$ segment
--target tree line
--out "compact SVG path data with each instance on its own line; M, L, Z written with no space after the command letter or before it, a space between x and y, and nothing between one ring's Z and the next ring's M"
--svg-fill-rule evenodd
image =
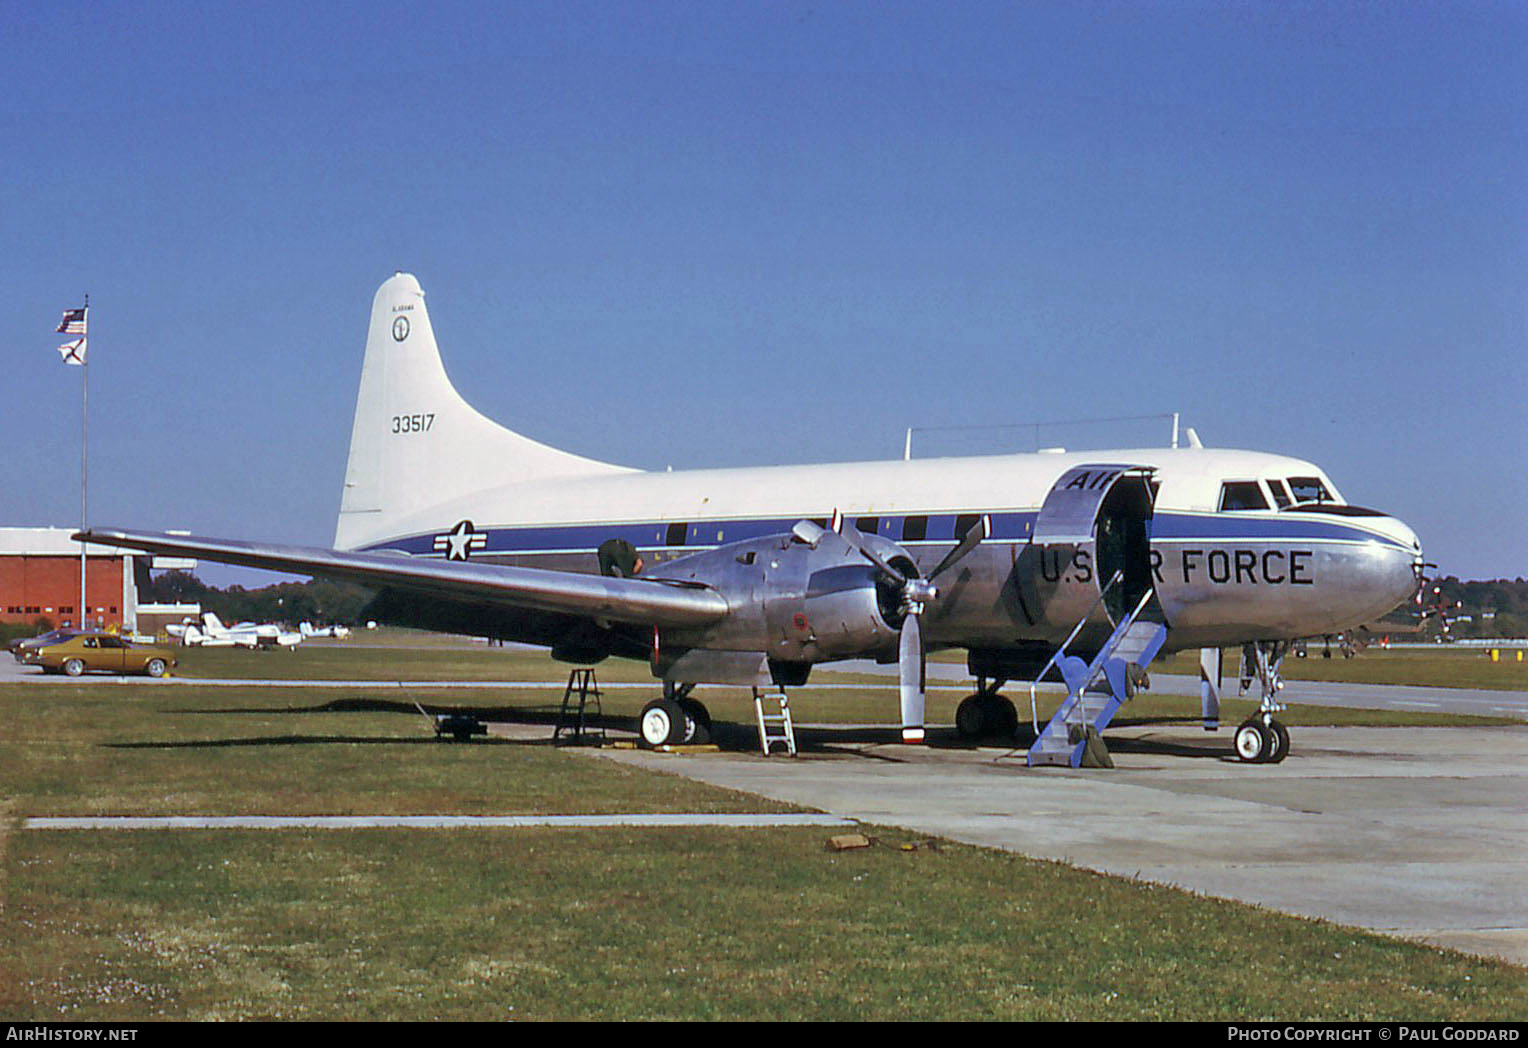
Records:
M317 625L334 624L359 625L363 623L363 611L374 595L372 591L352 584L316 578L305 582L286 582L251 590L235 584L225 589L214 588L189 572L170 570L151 578L147 586L139 586L140 603L197 603L206 611L213 612L226 623L246 621L285 623L294 626L306 620Z

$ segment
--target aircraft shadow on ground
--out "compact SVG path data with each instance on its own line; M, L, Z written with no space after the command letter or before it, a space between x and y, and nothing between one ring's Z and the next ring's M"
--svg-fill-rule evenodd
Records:
M185 749L285 745L410 745L455 742L449 735L435 735L434 718L440 714L469 716L485 723L513 723L548 726L549 732L545 739L514 739L477 735L469 741L478 745L525 746L546 746L555 744L550 731L559 721L557 709L529 709L518 707L445 705L362 697L348 697L311 705L284 707L225 707L161 710L162 714L173 716L222 716L299 717L319 714L370 713L398 714L413 718L420 726L419 736L348 735L341 733L308 735L293 733L225 739L156 741L105 744L108 749ZM630 727L629 718L604 718L613 727ZM594 718L586 718L586 723L595 728Z
M103 748L118 750L152 750L207 749L311 745L406 745L433 744L438 740L427 736L417 738L401 737L330 735L279 735L244 738L193 740L120 742L102 744ZM488 740L498 742L508 740Z
M459 744L522 746L565 746L594 744L613 733L623 736L633 733L636 719L626 715L585 715L585 738L574 733L558 707L469 706L354 696L309 705L286 707L225 707L161 711L170 715L223 716L263 716L362 713L398 714L423 720L419 737L333 734L311 735L292 733L231 739L154 741L105 744L116 749L186 749L252 746L349 744L353 745L412 745L456 740L433 734L433 719L438 715L463 715L486 723L544 727L549 730L545 738L509 738L479 735ZM798 751L896 762L901 730L895 725L812 725L795 728ZM1229 741L1208 735L1198 742L1183 736L1123 737L1107 732L1104 738L1110 752L1203 759L1235 759ZM953 751L1005 747L1018 751L1027 750L1035 740L1034 728L1024 723L1013 736L969 741L950 730L930 730L926 744L928 749ZM716 722L712 725L711 742L725 752L757 753L761 747L754 722ZM1182 717L1120 718L1115 727L1190 726ZM564 724L563 738L552 737L559 723Z

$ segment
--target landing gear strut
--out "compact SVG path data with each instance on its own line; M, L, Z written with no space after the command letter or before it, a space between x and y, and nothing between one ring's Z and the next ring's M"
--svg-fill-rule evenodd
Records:
M956 726L959 737L966 742L990 736L1010 738L1016 734L1018 723L1017 711L1010 701L998 693L1007 680L978 677L978 691L962 700L956 711Z
M651 748L667 745L703 745L711 740L711 718L705 706L689 696L696 684L665 681L663 685L663 697L649 702L643 709L639 718L639 731L643 744Z
M1237 728L1234 737L1234 749L1239 759L1251 763L1280 763L1289 753L1290 739L1287 729L1273 716L1287 708L1274 700L1283 685L1280 669L1283 659L1290 649L1289 642L1258 642L1243 647L1241 675L1244 693L1254 676L1260 684L1261 701L1257 711Z

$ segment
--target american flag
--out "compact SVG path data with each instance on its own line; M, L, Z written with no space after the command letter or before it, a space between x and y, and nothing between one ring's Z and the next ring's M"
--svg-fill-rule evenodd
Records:
M64 312L62 320L56 330L57 333L79 334L83 335L87 333L87 307L68 310Z
M87 340L84 336L59 346L58 350L61 355L63 362L70 365L86 366Z

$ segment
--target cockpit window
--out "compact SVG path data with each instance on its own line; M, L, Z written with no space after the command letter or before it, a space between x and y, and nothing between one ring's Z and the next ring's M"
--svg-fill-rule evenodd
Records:
M1288 482L1296 503L1323 502L1333 501L1331 494L1321 480L1316 477L1291 477Z
M1279 479L1269 479L1267 483L1276 505L1280 509L1286 508L1292 504L1292 500L1284 481Z
M1242 482L1227 482L1222 485L1219 506L1219 511L1267 510L1269 506L1260 486L1255 480Z

